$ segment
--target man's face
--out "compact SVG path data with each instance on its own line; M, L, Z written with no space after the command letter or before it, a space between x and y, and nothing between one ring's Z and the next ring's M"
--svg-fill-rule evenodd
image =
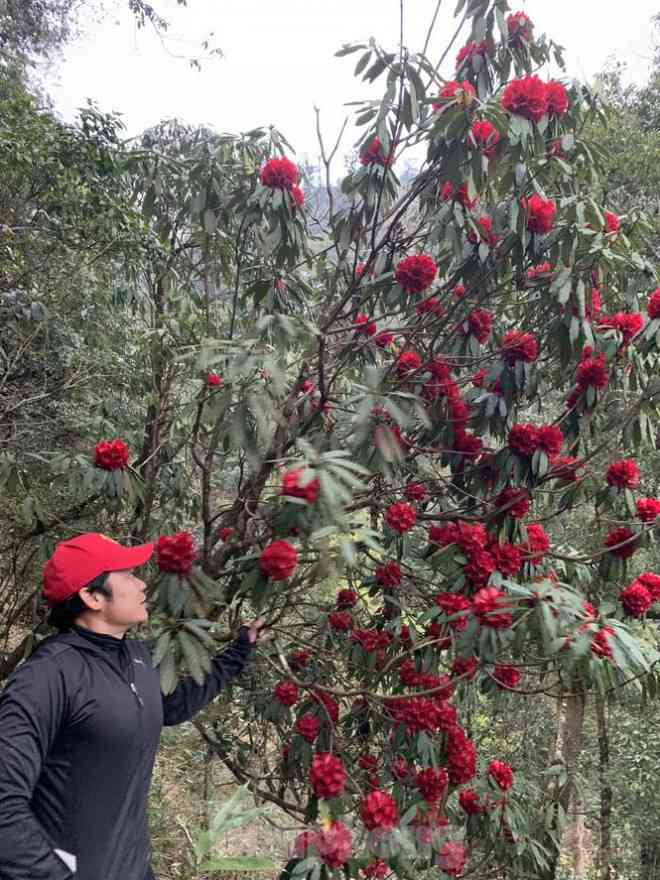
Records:
M98 612L97 621L107 626L110 631L124 631L131 626L145 622L148 618L148 608L145 603L146 595L146 584L130 570L123 570L110 573L106 581L106 585L112 594L112 599L108 598L99 593L92 594L95 608Z

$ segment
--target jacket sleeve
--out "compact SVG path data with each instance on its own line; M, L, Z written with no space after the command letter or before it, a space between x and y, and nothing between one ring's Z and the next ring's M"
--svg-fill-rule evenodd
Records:
M175 690L167 696L163 695L164 726L176 725L190 720L202 709L212 701L220 690L232 679L242 671L253 647L249 640L247 627L241 627L238 637L227 649L213 659L211 671L202 685L198 685L190 676L181 680Z
M75 876L54 851L50 841L31 809L31 799L48 752L54 742L66 714L66 698L64 677L56 657L27 661L12 674L0 698L0 880L68 880Z

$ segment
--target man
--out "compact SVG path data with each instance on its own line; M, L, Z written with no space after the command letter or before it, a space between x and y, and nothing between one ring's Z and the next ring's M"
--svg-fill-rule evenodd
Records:
M213 659L213 669L201 686L185 677L172 694L163 697L148 645L142 641L124 638L129 628L148 619L144 583L132 571L149 560L154 550L153 543L127 548L98 533L87 533L59 544L44 568L44 595L51 608L51 620L61 632L45 640L13 674L0 698L0 880L152 880L146 804L161 727L188 721L215 697L219 690L242 669L252 649L262 635L262 618L241 627L237 640Z

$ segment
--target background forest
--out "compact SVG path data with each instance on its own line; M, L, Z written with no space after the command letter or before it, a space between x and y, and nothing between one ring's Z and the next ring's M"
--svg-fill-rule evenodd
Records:
M215 625L201 634L221 645L237 622L264 601L260 583L228 581L222 604L214 591L228 557L229 531L218 545L218 529L249 529L259 511L236 508L234 499L259 470L264 437L279 420L280 403L257 387L255 376L266 374L279 391L301 365L280 355L288 349L302 358L307 333L314 336L329 278L343 260L352 278L361 256L375 253L365 272L385 273L402 254L392 250L383 264L373 239L353 248L356 192L365 196L364 227L412 192L422 205L397 218L399 240L419 244L426 211L418 164L406 163L394 183L381 160L379 190L363 189L364 152L349 157L343 185L330 178L330 145L323 145L325 164L301 168L306 220L285 205L286 219L251 239L256 213L267 208L258 188L259 169L269 157L291 153L284 133L268 128L228 135L167 121L127 141L119 118L90 105L73 126L60 121L39 84L38 66L65 49L87 4L60 0L0 0L0 666L0 682L48 631L45 608L39 597L41 565L57 541L81 530L97 530L134 542L183 531L194 533L203 563L191 583L198 602L161 573L153 579L160 600L149 635L159 636L164 688L173 685L180 665L201 676L205 661L196 642L191 649L172 620L205 618ZM497 843L495 862L474 863L472 876L660 880L660 695L654 673L641 663L630 675L600 685L545 687L552 674L511 690L487 681L461 705L478 753L496 754L525 780L518 808L531 818L508 830L508 848ZM163 880L192 880L258 869L277 876L307 811L292 809L286 782L271 784L273 745L263 730L275 726L286 743L287 709L271 700L280 673L274 654L255 667L195 723L165 732L153 790L152 819L156 875ZM632 221L636 258L611 270L642 274L645 293L656 287L660 248L660 29L657 54L647 84L629 87L614 61L591 86L577 134L598 169L588 185L593 201ZM637 552L632 569L609 574L588 561L561 569L563 555L594 531L594 505L568 500L546 520L560 576L593 599L616 603L619 589L642 571L660 572L657 546L651 542ZM277 608L280 649L288 629L320 608L331 609L338 589L362 590L370 615L380 604L374 584L352 573L352 549L342 550L347 571L333 561L338 532L317 530L318 553L312 554L305 603ZM647 496L660 496L660 429L650 411L617 435L617 448L639 465ZM382 458L370 491L377 496L402 468L397 430L387 426L375 442ZM355 453L356 462L321 487L330 510L345 508L369 465ZM333 447L301 427L298 444L280 446L279 465L298 454L304 468L322 467ZM376 514L365 501L351 547L381 559ZM95 444L122 437L132 452L129 469L94 468ZM243 830L227 832L226 816L213 825L218 808L244 782L254 792L236 808L246 813ZM623 419L637 385L630 379L599 404L609 420ZM657 605L641 620L627 621L650 658L657 645ZM362 359L347 382L361 407L380 353ZM414 395L399 387L389 412L402 426L416 418ZM419 483L450 478L462 490L454 465L442 460L418 472ZM397 59L374 47L357 72L378 77ZM128 2L141 24L167 28L157 9L138 0ZM405 117L432 114L430 99L416 107L410 91L394 110ZM553 418L564 409L560 384L552 378L545 391ZM589 468L602 473L610 461L609 450L595 445ZM479 6L490 37L489 3L471 3L472 27L478 29ZM235 382L242 390L233 403L215 390ZM530 393L518 421L530 421L537 406ZM304 494L290 513L289 527L298 528ZM317 416L305 403L297 412L303 427ZM611 586L599 594L591 581L595 573ZM273 862L230 861L244 855L270 858ZM658 361L645 361L651 389ZM353 353L335 353L338 372ZM361 296L349 287L349 301L357 312ZM359 109L375 125L377 106ZM569 348L586 341L571 328ZM456 79L480 79L477 66ZM531 841L550 840L534 854Z

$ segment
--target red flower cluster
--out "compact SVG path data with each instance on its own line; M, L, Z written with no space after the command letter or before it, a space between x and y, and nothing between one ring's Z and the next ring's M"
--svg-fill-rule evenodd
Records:
M463 871L467 862L468 852L466 846L462 843L454 841L446 841L439 850L437 856L437 863L441 870L450 876L458 877Z
M512 577L518 572L522 564L522 559L520 550L509 542L502 543L492 543L488 545L488 550L494 561L496 570L506 577Z
M610 553L615 557L623 559L631 557L637 549L637 540L629 540L634 538L634 532L625 527L620 527L612 530L606 537L604 541L604 546L608 548ZM623 546L616 546L621 544Z
M453 200L458 202L468 210L472 210L476 205L478 201L478 195L473 200L469 196L467 183L463 182L457 190L451 181L446 181L443 185L440 191L440 199L445 202ZM463 286L457 284L457 288ZM456 296L456 287L454 291Z
M534 362L538 356L538 343L534 334L511 330L506 333L502 339L500 349L504 359L507 364L512 365L517 361L522 361L528 363Z
M305 740L310 743L313 743L317 736L320 728L320 722L318 718L310 713L306 713L299 717L296 722L295 727L296 732Z
M592 348L586 347L576 371L576 381L577 385L576 389L580 394L585 388L592 387L598 389L604 389L608 383L608 372L606 367L604 354L602 353L592 358Z
M609 659L613 657L612 649L609 643L610 638L614 635L613 629L607 625L597 631L592 640L591 645L591 652L597 657L605 659Z
M299 172L297 166L286 157L274 158L267 161L261 170L261 183L265 186L272 189L279 188L277 189L291 190L293 186L299 184Z
M471 128L469 136L469 143L479 150L488 158L492 158L497 151L497 146L501 138L499 131L489 120L475 121Z
M432 314L438 317L442 317L444 313L444 308L437 298L432 296L416 304L415 308L418 315L422 316L425 314Z
M437 111L443 109L449 101L456 100L468 106L476 95L475 89L469 81L466 80L462 81L448 81L438 94L439 103L433 103L433 109Z
M348 611L336 611L329 614L328 619L330 625L332 629L342 632L346 632L352 630L353 622L351 615Z
M649 523L654 522L657 517L660 517L660 499L650 498L638 499L636 503L637 516L642 522Z
M550 548L550 541L548 536L542 526L536 523L532 523L525 526L527 534L527 541L519 545L519 547L526 561L531 562L536 565L541 561Z
M401 582L401 572L400 567L396 561L391 560L376 567L375 574L376 582L379 586L388 587L398 587Z
M362 872L367 880L385 880L390 870L386 862L379 858L377 858L366 865L362 870Z
M334 820L326 827L319 831L305 831L298 835L294 844L295 854L302 858L308 858L316 852L321 860L332 869L340 868L350 858L352 851L352 838L350 830L339 821Z
M283 540L276 540L266 546L259 557L259 566L262 574L275 581L282 581L290 578L298 566L298 553L292 545Z
M110 441L104 440L96 444L94 451L94 464L97 468L110 471L121 470L125 468L128 464L129 456L129 450L127 444L122 440L118 438Z
M477 592L473 598L473 609L483 626L494 629L508 629L512 623L511 607L503 592L494 587L484 587Z
M494 506L496 510L501 510L501 514L516 519L521 519L525 516L529 509L530 505L528 494L526 489L520 489L512 487L507 487L499 493L494 502Z
M486 40L482 40L478 45L475 41L471 41L459 50L456 60L456 65L457 69L467 62L472 60L475 56L479 55L484 56L488 54L488 49Z
M524 12L520 11L509 15L506 20L508 34L512 40L519 39L527 41L531 41L531 34L533 25L531 20Z
M398 821L398 811L395 802L391 796L385 792L378 789L369 793L362 801L360 807L361 818L366 828L370 830L392 830Z
M409 501L416 502L423 502L426 496L426 488L423 484L417 483L410 483L405 487L404 494Z
M416 524L416 513L414 508L410 505L404 502L395 502L387 508L384 518L386 523L392 530L402 534L410 530Z
M530 457L537 449L545 452L551 462L557 456L562 448L564 439L561 431L557 426L545 425L538 428L530 423L517 423L511 427L508 437L508 446L516 454L522 457Z
M620 220L618 216L607 209L604 213L606 234L611 234L616 237L620 230Z
M630 616L635 617L641 617L646 613L653 603L653 597L649 591L639 580L635 580L624 589L620 594L620 600L625 613Z
M521 678L521 673L515 667L503 664L497 664L493 671L493 677L500 687L504 689L515 689Z
M377 346L382 349L388 349L392 344L395 338L394 334L386 331L381 331L374 337L374 341Z
M660 575L649 572L645 572L638 576L637 581L639 582L648 590L652 597L654 602L660 602Z
M291 470L284 474L282 481L281 495L284 496L294 497L305 501L309 504L314 503L318 497L321 482L317 479L312 479L302 486L301 481L304 471L303 467Z
M494 760L489 763L487 772L489 776L502 791L507 791L513 786L513 771L510 765L502 761Z
M640 478L640 472L636 462L632 459L621 459L610 464L606 473L606 480L609 485L621 489L633 489L639 484Z
M299 700L299 691L297 686L294 682L288 681L281 681L275 687L273 693L274 698L281 704L288 707L292 706Z
M448 776L446 771L442 768L435 769L430 768L417 772L416 784L424 800L430 804L436 804L444 795L448 785Z
M397 375L402 378L408 377L413 373L419 370L422 365L422 361L419 355L416 352L408 351L400 353L396 361L396 367Z
M156 545L156 560L158 568L162 571L185 575L189 573L196 558L197 553L192 535L188 532L183 531L171 536L160 536Z
M488 809L487 805L481 802L479 794L473 789L469 788L462 790L459 794L459 805L467 815L477 815L485 813Z
M351 640L359 643L366 652L369 653L387 648L390 643L392 638L390 634L381 630L375 629L355 629L351 636Z
M375 164L385 167L391 166L394 160L392 147L388 155L384 153L380 139L374 136L362 152L360 158L361 164L364 166Z
M207 376L206 382L209 387L218 387L222 384L222 380L221 376L214 372L209 372Z
M473 657L456 657L452 663L451 671L453 676L459 677L463 677L467 680L472 680L475 676L479 666L477 658Z
M395 279L407 294L419 294L428 288L437 276L437 266L431 257L425 254L408 256L399 262L395 269Z
M503 108L513 114L521 116L537 123L547 113L558 115L563 115L568 107L568 98L564 87L559 82L553 82L546 84L535 75L531 75L520 79L514 79L506 87L502 96L501 103Z
M622 337L622 347L626 347L636 335L640 332L644 325L644 319L641 313L631 313L619 312L610 316L606 316L599 320L597 327L605 329L613 329L619 332Z
M480 344L484 344L489 338L492 328L493 317L491 312L479 308L475 308L469 313L464 324L459 325L465 335L472 334Z
M660 288L657 288L650 294L647 305L647 312L650 320L659 319L660 317Z
M346 610L354 607L358 600L358 596L357 593L349 589L343 589L337 592L336 600L337 610Z
M447 733L447 755L449 779L452 785L464 784L472 780L476 774L476 761L477 753L473 742L466 737L464 731L457 726Z
M478 245L482 242L493 248L497 243L499 238L493 231L493 223L492 218L487 215L483 215L476 219L477 232L470 230L468 234L468 241L474 245Z
M299 650L292 652L287 659L289 666L293 671L298 671L306 666L311 658L310 652L304 649L299 649Z
M552 271L551 263L545 262L528 269L526 275L527 283L532 284L539 282L545 282L549 280L547 276L551 275Z
M355 334L358 335L374 336L377 332L377 326L376 322L370 320L366 314L358 314L353 321L353 325L355 328Z
M549 233L553 226L557 211L556 203L551 200L545 200L535 193L529 199L521 198L521 203L528 216L527 221L527 228L532 232L543 235Z
M309 782L317 798L328 799L336 797L342 794L345 788L346 778L346 771L340 758L328 752L314 754L312 759L309 774Z

